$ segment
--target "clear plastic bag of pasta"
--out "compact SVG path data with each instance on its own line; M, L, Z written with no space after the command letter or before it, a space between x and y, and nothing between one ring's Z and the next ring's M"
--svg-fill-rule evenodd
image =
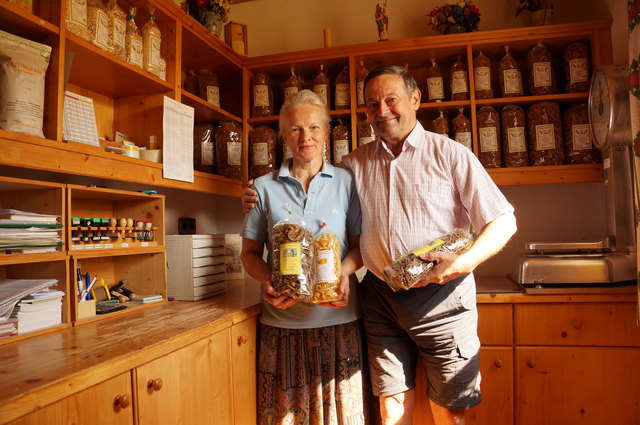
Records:
M311 302L316 303L321 303L337 301L343 299L343 294L340 288L341 278L341 261L340 244L337 235L329 231L326 222L323 222L321 230L316 234L314 239L315 257L315 282L313 286L313 294Z
M305 223L288 209L289 216L275 224L272 233L272 247L273 251L272 260L272 285L279 295L286 295L301 301L310 301L313 294L314 270L313 262L314 258L313 236L306 227Z
M467 252L472 245L474 241L473 235L465 230L458 228L449 233L433 240L427 244L402 255L383 270L385 281L392 290L397 291L401 289L409 289L428 276L435 263L422 260L420 256L429 252L444 252L453 253L459 255Z

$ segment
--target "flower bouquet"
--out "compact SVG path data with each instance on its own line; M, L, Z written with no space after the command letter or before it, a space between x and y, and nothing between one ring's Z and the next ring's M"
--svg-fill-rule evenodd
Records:
M189 14L211 31L219 35L222 29L222 24L229 20L230 5L229 0L188 0L187 4Z
M480 20L480 10L473 4L471 0L461 0L453 4L447 4L441 7L433 9L428 16L429 20L429 24L442 34L477 31Z

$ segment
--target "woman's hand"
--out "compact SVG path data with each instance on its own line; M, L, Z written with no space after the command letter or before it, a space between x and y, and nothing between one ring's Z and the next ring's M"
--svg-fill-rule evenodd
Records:
M344 307L348 305L350 286L349 274L343 274L341 277L340 290L343 295L341 300L332 302L320 303L319 305L327 307L338 308Z
M249 212L255 205L258 201L257 192L250 187L253 185L254 180L249 180L248 185L243 189L241 199L243 210L245 214Z
M278 295L278 293L272 285L270 281L263 281L264 290L263 299L270 304L279 309L283 310L292 306L298 301L286 295Z

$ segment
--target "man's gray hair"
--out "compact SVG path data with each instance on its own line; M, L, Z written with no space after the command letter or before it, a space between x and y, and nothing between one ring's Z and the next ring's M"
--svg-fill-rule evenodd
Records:
M383 75L397 75L401 77L403 81L408 94L410 95L418 89L418 86L415 80L411 74L406 68L399 66L393 65L389 65L376 68L368 74L364 81L365 91L368 84L373 78Z

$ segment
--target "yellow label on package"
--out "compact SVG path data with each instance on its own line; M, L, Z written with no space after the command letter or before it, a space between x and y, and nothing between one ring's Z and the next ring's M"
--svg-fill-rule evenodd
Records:
M428 244L417 248L410 252L416 256L418 256L427 253L444 244L445 242L444 240L440 239L435 239Z
M301 242L290 242L286 243L280 244L280 274L284 276L287 275L298 275L302 273L301 258Z

